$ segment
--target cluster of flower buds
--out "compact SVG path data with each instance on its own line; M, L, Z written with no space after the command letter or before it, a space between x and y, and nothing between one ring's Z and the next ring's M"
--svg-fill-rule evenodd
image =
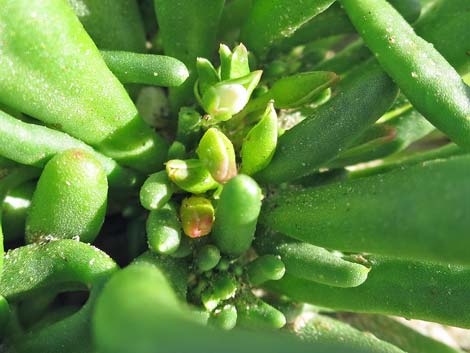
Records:
M276 149L279 134L277 109L296 109L311 104L339 79L333 72L307 72L281 78L254 92L261 78L262 71L250 71L247 49L240 43L232 52L225 44L219 48L220 66L216 69L207 59L199 58L197 62L198 78L194 88L200 107L185 107L180 110L175 140L169 149L166 170L150 175L141 190L141 202L150 212L147 222L148 247L154 252L175 257L193 256L194 278L190 280L189 296L194 303L201 306L209 315L209 325L231 330L234 326L271 329L283 327L287 321L281 312L253 294L251 288L282 278L286 270L286 266L279 255L267 253L254 258L247 251L251 248L261 205L262 193L255 180L248 176L256 175L270 163ZM173 194L185 193L179 205L169 201Z

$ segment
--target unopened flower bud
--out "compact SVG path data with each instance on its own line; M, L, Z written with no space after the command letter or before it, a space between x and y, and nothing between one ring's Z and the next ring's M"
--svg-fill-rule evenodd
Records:
M273 280L278 280L282 278L285 272L285 266L278 256L272 255L263 255L252 262L248 264L247 269L249 280L251 284L257 286L265 282Z
M237 311L234 305L228 304L221 308L214 311L209 319L209 324L220 329L227 330L231 330L236 326L237 316Z
M196 262L198 269L202 272L210 271L217 266L221 258L220 250L214 245L209 244L201 248L198 253L196 258Z
M176 135L176 140L180 142L186 146L189 150L200 139L201 133L201 125L202 117L195 109L187 107L182 107L178 115L178 123Z
M179 187L188 192L196 194L200 194L208 191L217 188L218 184L212 177L211 174L201 161L195 159L189 160L171 160L166 163L166 169L169 179Z
M278 131L278 121L276 112L274 108L273 103L269 103L260 121L249 131L244 140L241 151L242 163L242 172L248 175L252 175L265 168L270 162L274 154L277 145Z
M219 51L221 66L220 65L221 79L223 80L227 80L239 78L248 75L250 72L248 58L248 52L245 46L241 44L234 48L233 52L225 45L221 44Z
M234 297L238 289L238 282L230 276L224 274L219 276L213 281L212 286L202 293L201 299L203 304L207 310L212 311L218 306L220 302L226 300L230 299Z
M188 236L192 238L198 238L206 235L210 233L214 220L214 208L211 202L205 198L196 196L192 196L183 200L180 210L180 217L184 232Z
M196 151L197 154L214 179L220 183L224 183L233 177L237 175L235 152L231 141L219 130L215 128L209 128L203 136Z

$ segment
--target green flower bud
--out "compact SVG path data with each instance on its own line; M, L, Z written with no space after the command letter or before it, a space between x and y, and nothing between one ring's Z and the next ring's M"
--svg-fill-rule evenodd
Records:
M188 160L171 160L166 163L166 171L170 180L182 189L190 193L199 194L206 192L209 190L217 188L218 184L212 177L210 173L201 161L194 159Z
M209 271L216 267L219 262L221 258L220 251L216 246L212 245L206 245L201 248L197 255L196 259L196 263L200 271L203 272Z
M186 148L184 144L178 141L174 141L170 146L168 150L168 154L167 155L169 160L176 159L184 159L186 156Z
M270 255L265 255L258 258L249 264L248 263L247 269L249 280L251 284L257 286L265 282L272 280L278 280L282 278L285 272L285 265L278 256Z
M225 183L233 177L237 175L237 171L235 153L232 143L222 132L215 128L209 128L200 141L196 152L202 162L209 171L213 178L220 183Z
M220 301L221 300L215 297L210 289L207 289L202 293L201 298L202 303L204 306L208 311L212 311L219 305Z
M239 78L248 75L250 71L248 59L248 52L246 48L243 44L239 44L233 51L233 54L230 50L226 45L222 44L220 46L219 53L221 65L220 67L221 79L223 80L227 80Z
M227 271L230 267L230 261L227 259L224 258L220 260L218 266L217 264L217 269L221 272Z
M176 135L176 140L183 144L189 149L200 139L201 131L201 125L202 117L195 109L187 107L182 107L178 115L178 123Z
M227 330L231 330L236 326L237 318L237 311L234 305L227 304L221 308L215 310L212 314L209 319L209 324L220 329Z
M210 233L214 219L214 208L210 201L203 197L193 196L183 200L180 210L180 217L185 234L192 238L198 238L206 235Z
M277 145L278 133L278 122L277 115L272 102L269 104L260 121L249 131L244 140L241 151L242 164L241 171L248 175L253 175L266 167L270 162L274 154Z
M218 306L221 301L229 299L234 297L238 289L238 282L230 276L226 275L221 275L216 278L212 284L212 287L204 291L201 298L203 304L207 310L212 311Z

